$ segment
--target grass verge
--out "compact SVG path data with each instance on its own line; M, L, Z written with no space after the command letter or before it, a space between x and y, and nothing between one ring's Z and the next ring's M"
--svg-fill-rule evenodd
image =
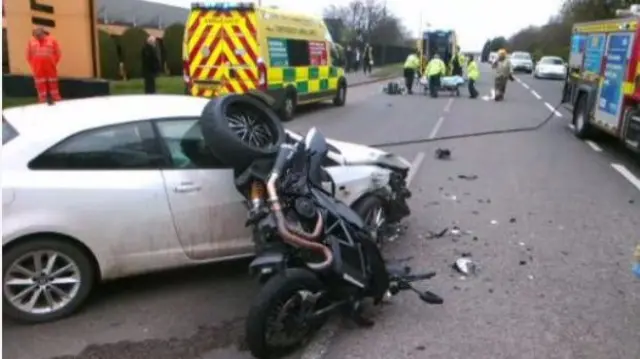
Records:
M142 94L144 88L142 79L134 79L126 81L115 81L111 82L111 94L117 95L122 94ZM157 80L157 92L165 94L184 94L184 85L182 77L177 76L175 77L159 77ZM392 64L375 69L370 76L376 79L396 76L401 76L402 64ZM7 108L25 105L35 103L37 99L28 97L22 98L2 97L2 109Z

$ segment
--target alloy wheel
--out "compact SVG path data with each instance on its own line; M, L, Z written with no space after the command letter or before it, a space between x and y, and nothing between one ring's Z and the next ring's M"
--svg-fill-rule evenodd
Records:
M4 274L3 284L4 288L4 295L11 305L20 311L34 315L42 315L57 311L65 307L76 297L81 286L81 274L79 266L69 257L59 252L47 250L29 252L20 257L8 266Z
M275 136L271 128L266 123L261 121L258 117L249 112L241 112L240 111L227 115L227 120L229 124L229 128L243 141L256 147L261 148L267 147L274 143Z

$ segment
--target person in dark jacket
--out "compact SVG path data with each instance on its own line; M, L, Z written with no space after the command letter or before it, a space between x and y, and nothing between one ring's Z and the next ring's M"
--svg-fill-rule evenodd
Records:
M152 36L149 36L142 50L142 74L144 81L144 89L146 94L152 94L156 93L156 78L160 72L161 67L156 38Z
M353 67L353 50L351 46L352 45L348 45L345 51L345 60L346 64L345 65L345 72L350 73Z
M365 75L367 74L371 74L373 63L373 56L372 47L367 43L364 48L362 65L363 63L363 71Z

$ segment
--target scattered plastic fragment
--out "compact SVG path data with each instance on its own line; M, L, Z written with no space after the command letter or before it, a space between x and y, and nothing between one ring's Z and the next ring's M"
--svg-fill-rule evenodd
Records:
M534 276L533 275L529 275L528 278L529 280L533 280L534 278Z
M453 269L460 273L466 275L464 276L472 275L476 274L477 268L476 264L470 259L467 257L460 257L462 258L458 258L452 266Z
M478 176L476 175L466 175L462 174L464 175L458 175L458 178L461 179L468 180L470 181L478 179Z
M451 151L449 149L443 148L437 148L435 152L435 157L438 159L442 160L446 160L450 159L451 155Z
M489 222L493 225L497 225L498 223L498 221L496 220L492 220Z

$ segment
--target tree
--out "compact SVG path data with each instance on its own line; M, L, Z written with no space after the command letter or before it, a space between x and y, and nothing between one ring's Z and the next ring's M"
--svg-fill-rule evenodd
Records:
M114 80L119 78L119 62L117 48L115 41L109 34L102 30L99 30L98 34L98 38L100 62L100 73L102 78Z
M490 51L494 52L504 48L507 48L507 41L505 37L500 36L500 37L493 38L490 42Z
M540 27L528 27L521 30L509 38L508 43L509 48L516 50L528 51L536 58L547 55L553 55L567 58L570 51L570 41L573 25L578 22L590 21L614 18L616 9L628 9L630 5L638 3L638 0L564 0L559 12L548 21L548 23Z
M124 64L125 72L128 79L141 77L142 68L141 63L142 59L141 55L143 47L148 36L147 32L141 28L133 27L126 30L122 35L120 39L122 54L122 60Z
M183 70L183 56L182 52L183 48L183 40L185 27L181 24L175 24L165 28L163 39L167 66L171 75L181 75Z
M488 62L490 53L491 51L491 39L487 40L483 46L481 54L481 61L484 62Z
M380 2L377 0L353 0L345 6L339 6L333 5L328 7L324 13L326 19L332 19L333 23L329 30L336 41L350 44L367 42L375 44L394 45L401 45L407 38L407 31L399 19L388 10L385 3Z

